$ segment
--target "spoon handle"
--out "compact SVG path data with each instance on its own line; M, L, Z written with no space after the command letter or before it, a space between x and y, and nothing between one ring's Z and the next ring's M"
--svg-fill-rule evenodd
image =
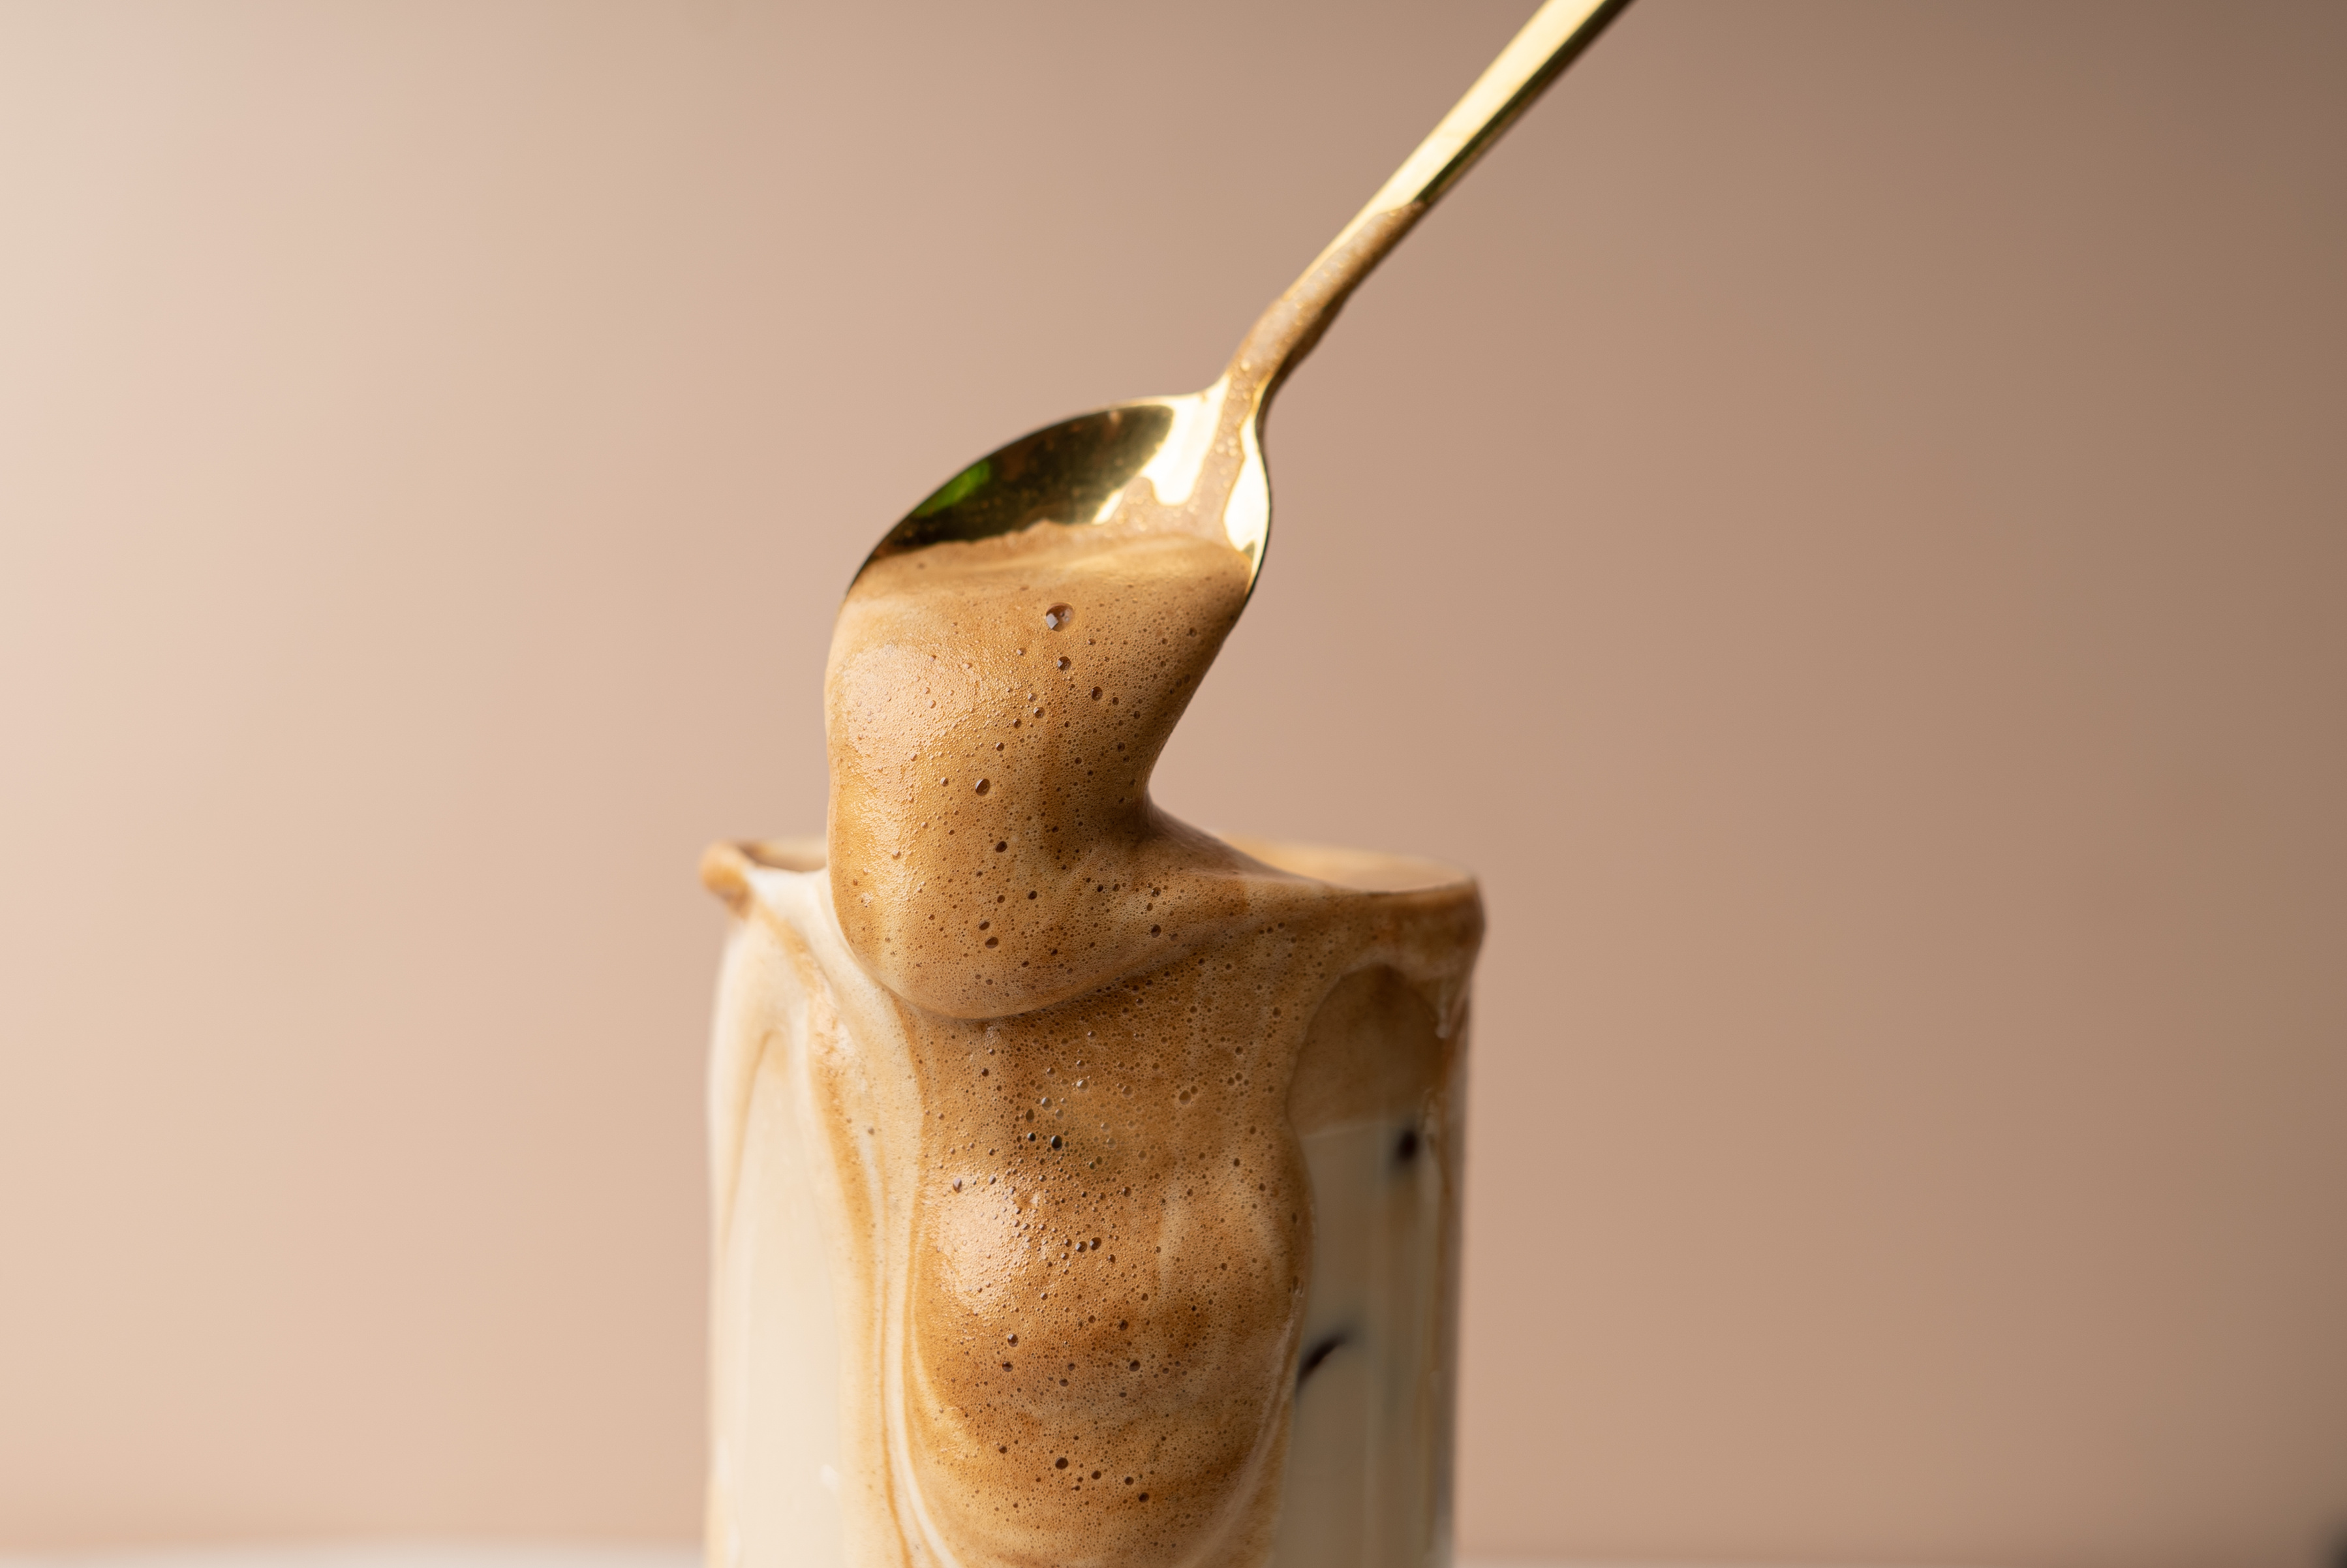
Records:
M1385 184L1255 326L1232 363L1233 380L1255 384L1259 404L1308 352L1343 302L1416 222L1628 5L1631 0L1547 0Z

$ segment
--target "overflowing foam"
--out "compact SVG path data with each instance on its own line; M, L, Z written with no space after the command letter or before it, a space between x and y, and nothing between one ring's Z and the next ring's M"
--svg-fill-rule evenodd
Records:
M1303 1139L1387 1102L1416 1110L1445 1082L1481 917L1471 883L1336 857L1277 866L1168 817L1148 800L1150 769L1245 600L1246 559L1220 542L1111 524L944 545L874 563L841 610L826 685L832 790L826 870L750 889L743 865L717 864L712 881L755 919L775 994L725 1003L714 1084L721 1255L762 1222L733 1201L758 1079L782 1034L801 1039L799 1102L817 1161L843 1396L838 1418L846 1562L870 1563L1161 1565L1260 1563L1271 1547L1313 1267L1315 1217ZM1409 1045L1374 1019L1425 1018Z

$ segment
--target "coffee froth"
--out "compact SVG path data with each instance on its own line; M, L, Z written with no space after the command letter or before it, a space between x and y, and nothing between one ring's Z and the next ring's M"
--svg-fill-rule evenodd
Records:
M898 996L929 1011L968 1019L1026 1012L1162 961L1232 912L1241 856L1154 809L1147 794L1151 769L1246 599L1245 559L1225 545L1183 534L1040 524L1021 534L884 559L866 569L839 614L826 683L830 778L830 875L843 932L863 965Z
M712 1548L753 1512L761 1415L726 1378L786 1353L758 1350L759 1164L760 1095L788 1102L816 1178L841 1393L834 1461L846 1563L1259 1564L1274 1550L1298 1387L1378 1354L1411 1368L1440 1364L1446 1286L1401 1306L1348 1305L1315 1252L1332 1199L1314 1173L1364 1148L1372 1184L1401 1182L1397 1235L1449 1237L1455 1206L1457 1044L1481 912L1471 882L1398 862L1241 848L1174 821L1149 800L1149 772L1246 598L1247 560L1224 543L1113 523L1024 533L876 560L841 610L825 687L832 798L825 868L788 874L722 851L708 874L746 917L729 971L712 1100L718 1184L720 1439L712 1494ZM1404 1389L1409 1417L1393 1430L1420 1472L1447 1452L1447 1395ZM1445 1239L1411 1276L1440 1282L1456 1271ZM1403 1533L1424 1539L1440 1501L1418 1503ZM1395 1164L1396 1136L1439 1157Z

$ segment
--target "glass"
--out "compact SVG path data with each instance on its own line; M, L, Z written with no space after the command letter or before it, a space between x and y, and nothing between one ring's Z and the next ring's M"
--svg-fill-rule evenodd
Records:
M997 1092L1023 1072L1025 1090L984 1102L989 1132L965 1145L897 1022L903 1007L864 975L837 936L820 840L718 846L702 872L734 913L721 983L710 1082L713 1249L709 1558L712 1568L833 1568L1081 1561L1419 1568L1448 1562L1467 987L1483 922L1474 882L1450 868L1391 856L1240 840L1266 888L1327 916L1202 933L1153 970L1019 1019L916 1021L968 1056L970 1086ZM1306 1213L1245 1216L1249 1171L1203 1151L1260 1104L1276 1104ZM1221 954L1292 937L1287 986L1253 987ZM984 1409L952 1404L949 1369L979 1355L992 1389ZM1245 1245L1200 1244L1197 1225L1256 1224ZM1213 1166L1222 1205L1187 1209ZM1204 1007L1235 1028L1180 1030ZM1161 1195L1136 1219L1136 1185ZM1267 1283L1233 1286L1232 1263ZM1276 1168L1255 1188L1276 1197Z

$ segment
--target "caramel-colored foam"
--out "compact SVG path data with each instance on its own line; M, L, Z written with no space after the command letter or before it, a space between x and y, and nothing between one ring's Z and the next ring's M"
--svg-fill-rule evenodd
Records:
M1312 1025L1341 982L1346 1020L1399 988L1444 1040L1454 1033L1481 917L1471 885L1418 866L1330 853L1291 872L1169 818L1148 801L1149 771L1245 599L1245 560L1226 546L1186 535L1044 525L1015 536L883 559L866 570L839 616L827 682L830 912L859 977L807 946L811 916L792 921L806 979L856 1049L814 1052L844 1213L833 1267L846 1343L850 1399L877 1403L876 1422L848 1412L873 1481L849 1527L856 1562L1152 1565L1259 1563L1271 1540L1314 1240L1301 1135L1383 1092L1361 1069L1377 1030ZM1440 1081L1440 1050L1412 1046L1378 1071ZM748 887L722 865L712 886Z
M1146 786L1157 756L1245 600L1245 559L1226 546L1186 535L1040 524L1018 536L939 547L873 563L852 590L836 624L827 682L831 878L842 928L859 960L896 993L934 1012L970 1019L1026 1011L1161 961L1231 914L1241 856L1152 808Z

